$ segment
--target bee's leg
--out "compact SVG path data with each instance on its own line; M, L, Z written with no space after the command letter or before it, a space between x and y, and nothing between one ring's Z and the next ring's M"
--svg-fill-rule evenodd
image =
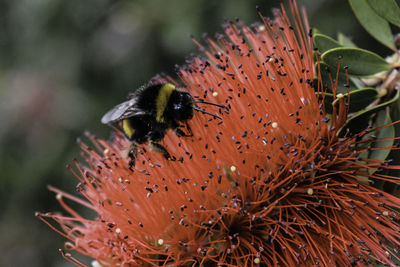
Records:
M175 128L174 130L177 136L180 137L186 137L187 135L178 127L179 128Z
M172 129L173 128L175 132L178 137L189 137L193 136L193 134L190 127L189 126L186 120L185 124L187 129L188 129L189 133L190 134L187 134L179 128L183 126L181 125L180 125L176 122L175 121L172 125Z
M192 129L191 128L188 123L188 121L185 121L185 124L187 129L189 133L187 136L188 137L192 137L193 135Z
M168 160L175 160L175 157L171 157L171 156L165 147L158 143L150 141L150 143L149 145L151 149L152 150L159 153L163 154L164 158Z
M175 121L172 121L171 126L171 128L173 128L175 132L178 137L182 137L186 135L181 129L180 130L181 125Z
M129 169L133 169L131 168L135 166L135 159L137 156L137 152L138 152L137 148L137 144L135 143L131 143L131 144L128 149L130 150L128 150L129 164Z

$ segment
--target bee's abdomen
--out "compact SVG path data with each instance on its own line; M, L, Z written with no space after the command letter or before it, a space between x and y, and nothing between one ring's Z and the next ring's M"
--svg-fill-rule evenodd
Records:
M156 122L153 116L147 114L145 115L135 116L122 120L122 128L126 137L130 140L140 144L144 143L150 140L155 141L161 140L163 138L168 127L168 124Z
M124 119L122 122L122 127L124 132L127 137L131 140L133 139L135 132L135 128L134 130L133 126L131 122L131 119Z

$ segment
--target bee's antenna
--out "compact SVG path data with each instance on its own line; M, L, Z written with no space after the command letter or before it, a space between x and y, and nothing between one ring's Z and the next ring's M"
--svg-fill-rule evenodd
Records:
M199 103L211 105L223 108L226 108L226 106L218 104L208 102L202 101L204 100L201 100L193 102L197 104L198 103Z
M204 114L207 114L213 116L215 118L221 119L222 121L222 118L217 115L210 113L204 110L200 109L196 107L193 107L194 110L201 112Z

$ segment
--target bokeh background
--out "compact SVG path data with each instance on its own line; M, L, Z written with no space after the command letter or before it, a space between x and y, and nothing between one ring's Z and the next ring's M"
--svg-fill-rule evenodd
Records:
M63 248L65 240L34 216L35 211L45 212L61 210L53 195L45 186L51 185L69 192L74 192L77 181L64 166L81 155L75 140L87 130L103 138L109 138L110 129L100 123L100 118L108 109L125 99L127 94L148 81L151 77L162 72L175 77L175 64L184 65L186 56L199 51L189 38L191 34L200 40L203 32L213 36L215 32L221 32L221 25L225 19L239 18L248 24L259 21L255 6L259 5L265 16L271 16L271 8L280 6L278 0L244 0L240 1L224 0L85 0L0 0L0 253L0 266L73 266L61 258L58 248ZM333 37L340 31L351 37L356 44L385 56L391 53L370 37L356 21L346 0L304 0L299 2L305 5L312 25L317 27L320 31ZM91 259L79 257L89 264Z

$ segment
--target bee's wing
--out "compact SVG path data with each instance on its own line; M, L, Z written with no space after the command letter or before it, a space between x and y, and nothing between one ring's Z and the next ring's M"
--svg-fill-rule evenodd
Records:
M110 110L102 117L101 121L103 124L107 124L122 120L126 118L131 117L137 115L142 115L146 114L145 112L135 107L137 100L136 98L133 98L120 104L116 106Z

